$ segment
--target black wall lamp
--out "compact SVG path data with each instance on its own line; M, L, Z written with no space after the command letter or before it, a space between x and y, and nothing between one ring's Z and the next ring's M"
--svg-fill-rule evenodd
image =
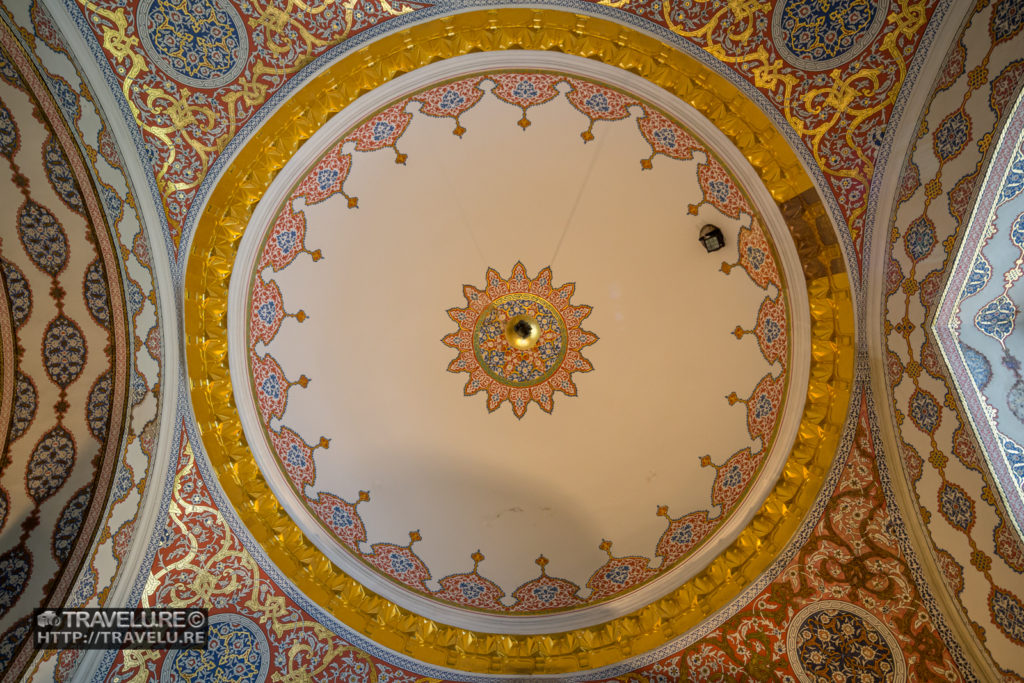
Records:
M707 224L699 231L699 239L708 253L717 251L725 246L724 236L721 230L717 227L711 224Z

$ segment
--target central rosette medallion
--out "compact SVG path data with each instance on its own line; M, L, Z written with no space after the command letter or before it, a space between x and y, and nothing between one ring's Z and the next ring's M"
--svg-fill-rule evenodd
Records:
M487 289L480 290L468 285L463 286L468 307L449 309L448 314L459 326L459 330L444 337L443 342L461 353L449 364L448 371L470 373L470 378L465 387L466 396L485 390L488 395L488 409L494 412L507 398L517 418L523 416L530 401L536 401L547 413L552 411L554 390L573 396L578 392L570 376L572 372L589 372L594 366L579 353L581 349L597 341L597 336L580 328L580 324L591 312L591 307L569 305L575 286L570 283L556 289L551 286L552 273L550 268L543 268L534 280L529 278L522 263L517 263L507 281L494 269L487 269Z

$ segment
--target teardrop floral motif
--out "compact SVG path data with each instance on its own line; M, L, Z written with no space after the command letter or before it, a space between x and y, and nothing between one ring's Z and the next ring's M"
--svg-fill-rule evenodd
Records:
M92 484L87 484L75 494L62 510L58 523L55 528L51 549L54 557L61 565L65 563L79 534L92 494Z
M39 269L54 277L60 274L67 265L69 247L64 229L54 215L47 208L28 198L19 210L17 217L17 226L20 240L28 256Z
M31 576L32 556L22 542L0 557L0 617L4 616L19 599Z
M50 137L43 149L43 159L48 179L56 193L69 209L80 215L85 215L85 209L84 202L64 151L54 137Z
M45 434L36 445L28 463L26 475L26 487L30 495L38 505L50 497L62 487L70 474L75 462L75 445L71 434L59 425Z
M11 442L19 438L29 427L34 419L37 409L37 390L30 377L18 371L16 377L14 402L12 418L12 424L9 438Z
M2 269L12 313L12 317L15 329L20 329L30 315L32 308L32 296L30 287L22 272L12 263L6 260L0 259L0 265Z
M104 442L107 436L112 396L112 385L110 372L108 370L96 380L91 389L86 407L86 416L90 431L98 441Z
M11 113L1 100L0 103L0 155L1 155L12 161L20 145L20 138L18 130Z
M104 327L109 327L110 323L109 301L106 281L104 275L102 264L98 258L89 265L84 278L83 287L83 296L90 313L96 322Z
M64 389L78 378L86 362L86 343L81 331L73 321L62 314L52 320L45 333L43 343L43 360L46 371L51 380Z

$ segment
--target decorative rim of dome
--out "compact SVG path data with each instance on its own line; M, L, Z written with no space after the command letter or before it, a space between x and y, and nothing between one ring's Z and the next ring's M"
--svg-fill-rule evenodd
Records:
M853 378L853 313L848 281L833 234L819 236L814 218L822 205L799 161L765 114L720 76L655 39L609 21L557 11L515 8L469 12L420 24L385 37L325 68L280 107L240 152L214 189L196 230L192 251L204 256L187 260L185 279L185 335L192 400L203 443L225 493L251 534L261 541L270 559L307 594L349 627L423 662L469 671L527 674L568 672L599 667L667 643L728 603L763 571L794 534L821 487L845 421ZM553 635L493 635L448 626L416 614L376 595L337 569L303 534L272 495L246 441L234 403L227 354L227 292L238 244L256 205L288 158L330 117L369 90L422 65L468 53L512 48L556 51L594 59L637 74L695 107L721 130L754 166L794 231L806 281L811 313L811 377L797 441L773 490L741 534L701 572L660 600L610 622Z

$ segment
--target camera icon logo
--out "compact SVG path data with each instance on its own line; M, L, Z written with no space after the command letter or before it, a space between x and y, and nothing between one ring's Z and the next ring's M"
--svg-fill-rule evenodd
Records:
M48 610L41 613L37 616L37 626L41 628L46 628L59 626L61 622L60 618L57 613L51 610Z

